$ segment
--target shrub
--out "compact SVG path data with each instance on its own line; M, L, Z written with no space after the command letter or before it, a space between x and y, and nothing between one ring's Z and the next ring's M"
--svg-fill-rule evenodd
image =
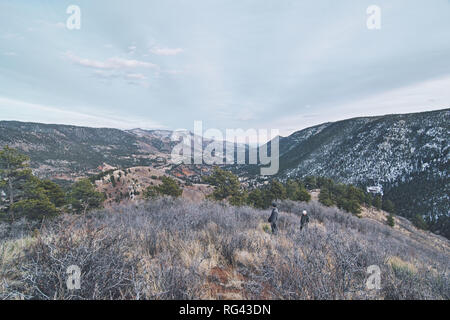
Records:
M412 218L412 223L418 228L423 230L427 230L428 229L428 225L427 224L423 218L419 213Z
M386 199L388 200L383 200L382 205L382 209L387 212L390 213L395 213L395 208L394 203L390 200Z
M387 223L390 227L394 227L395 223L394 216L392 213L390 213L387 219Z
M237 195L241 192L241 188L239 180L234 174L228 171L223 170L218 167L215 167L213 173L209 176L204 178L204 181L214 186L214 191L211 196L214 200L223 200Z
M40 199L31 199L21 200L15 203L10 209L15 213L16 217L26 217L30 219L41 219L45 217L54 217L59 212L55 206L47 197L44 197Z
M69 194L69 203L71 204L72 208L75 213L85 213L89 210L96 209L102 207L103 203L105 199L103 194L97 191L94 186L89 179L82 179L74 183Z
M160 185L148 187L144 193L144 198L149 199L153 199L159 196L165 196L178 197L182 195L183 190L179 187L175 179L169 177L163 176L161 179L162 183Z
M0 260L0 299L15 297L25 299L223 299L227 298L258 299L449 299L448 250L433 247L418 237L413 239L384 225L358 218L336 208L325 207L315 202L309 203L286 200L279 203L280 215L279 234L274 238L266 221L270 212L246 207L236 207L214 202L191 203L172 198L160 198L151 202L102 210L78 217L63 215L47 222L26 246L5 261ZM382 271L382 289L378 291L366 291L367 269L371 265L378 265ZM68 291L65 284L68 265L78 265L82 270L80 290ZM307 210L311 220L309 229L299 231L300 217L303 210Z

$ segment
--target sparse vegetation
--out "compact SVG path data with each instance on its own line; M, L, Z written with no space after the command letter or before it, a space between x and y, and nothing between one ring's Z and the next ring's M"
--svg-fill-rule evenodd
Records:
M154 186L150 186L145 190L144 195L144 199L154 199L160 196L169 196L177 198L182 195L182 190L175 179L166 176L161 177L162 184Z
M45 223L38 233L28 233L25 228L3 231L0 247L0 299L412 299L450 299L448 270L449 254L448 247L441 250L429 244L416 241L383 225L364 219L359 219L338 209L325 207L315 202L301 203L288 200L280 202L280 234L275 237L266 232L268 212L246 207L232 207L222 203L206 202L195 204L172 198L160 198L145 204L98 211L85 216L63 215ZM381 290L367 290L365 286L367 278L366 270L369 265L378 265L382 271ZM81 290L68 291L66 285L66 270L69 265L78 265L81 269ZM305 232L299 231L300 215L305 208L311 216L310 228Z
M394 214L392 213L390 213L387 218L387 223L390 227L394 227L395 225Z

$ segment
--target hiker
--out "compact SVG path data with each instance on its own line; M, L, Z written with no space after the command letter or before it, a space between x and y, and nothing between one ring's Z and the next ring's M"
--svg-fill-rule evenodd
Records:
M274 203L272 203L272 207L273 207L271 215L269 219L268 220L269 223L271 223L271 227L272 231L273 234L277 234L278 228L277 229L278 213L277 205L274 201Z
M309 216L307 215L307 211L305 210L303 210L303 213L301 217L301 221L300 221L301 223L300 230L304 229L303 228L303 227L307 227L307 226L309 222Z

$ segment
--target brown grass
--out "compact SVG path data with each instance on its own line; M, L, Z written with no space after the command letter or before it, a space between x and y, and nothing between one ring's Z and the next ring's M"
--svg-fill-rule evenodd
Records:
M265 229L269 212L244 207L239 208L208 202L198 204L165 198L137 206L122 206L78 217L64 216L45 224L40 232L23 236L25 245L18 246L12 235L5 236L0 248L15 248L5 250L1 260L0 287L0 298L11 299L323 299L449 299L449 280L448 273L449 253L415 241L387 226L354 217L336 209L323 207L314 202L310 204L285 202L280 205L280 224L278 236L271 235ZM367 267L374 264L382 269L382 290L370 291L365 288ZM66 268L74 263L82 270L81 290L68 290L66 286ZM300 231L299 218L303 209L310 211L311 221L309 229Z

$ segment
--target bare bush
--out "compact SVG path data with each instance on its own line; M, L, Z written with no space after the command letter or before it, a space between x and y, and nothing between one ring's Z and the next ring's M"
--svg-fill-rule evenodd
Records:
M164 198L137 205L124 206L92 213L85 216L63 216L40 227L39 232L24 231L22 236L31 239L9 256L1 255L1 248L11 245L12 237L5 237L0 248L1 267L0 280L0 297L8 299L231 299L238 298L255 299L449 299L448 254L417 242L389 228L316 203L282 202L280 206L279 234L275 236L266 232L268 212L246 207L233 207L221 203L205 202L196 204L176 199ZM368 290L366 268L371 265L378 265L382 271L382 290ZM69 290L66 285L67 269L72 264L81 268L81 289ZM300 215L305 208L310 214L312 220L308 229L300 231Z

